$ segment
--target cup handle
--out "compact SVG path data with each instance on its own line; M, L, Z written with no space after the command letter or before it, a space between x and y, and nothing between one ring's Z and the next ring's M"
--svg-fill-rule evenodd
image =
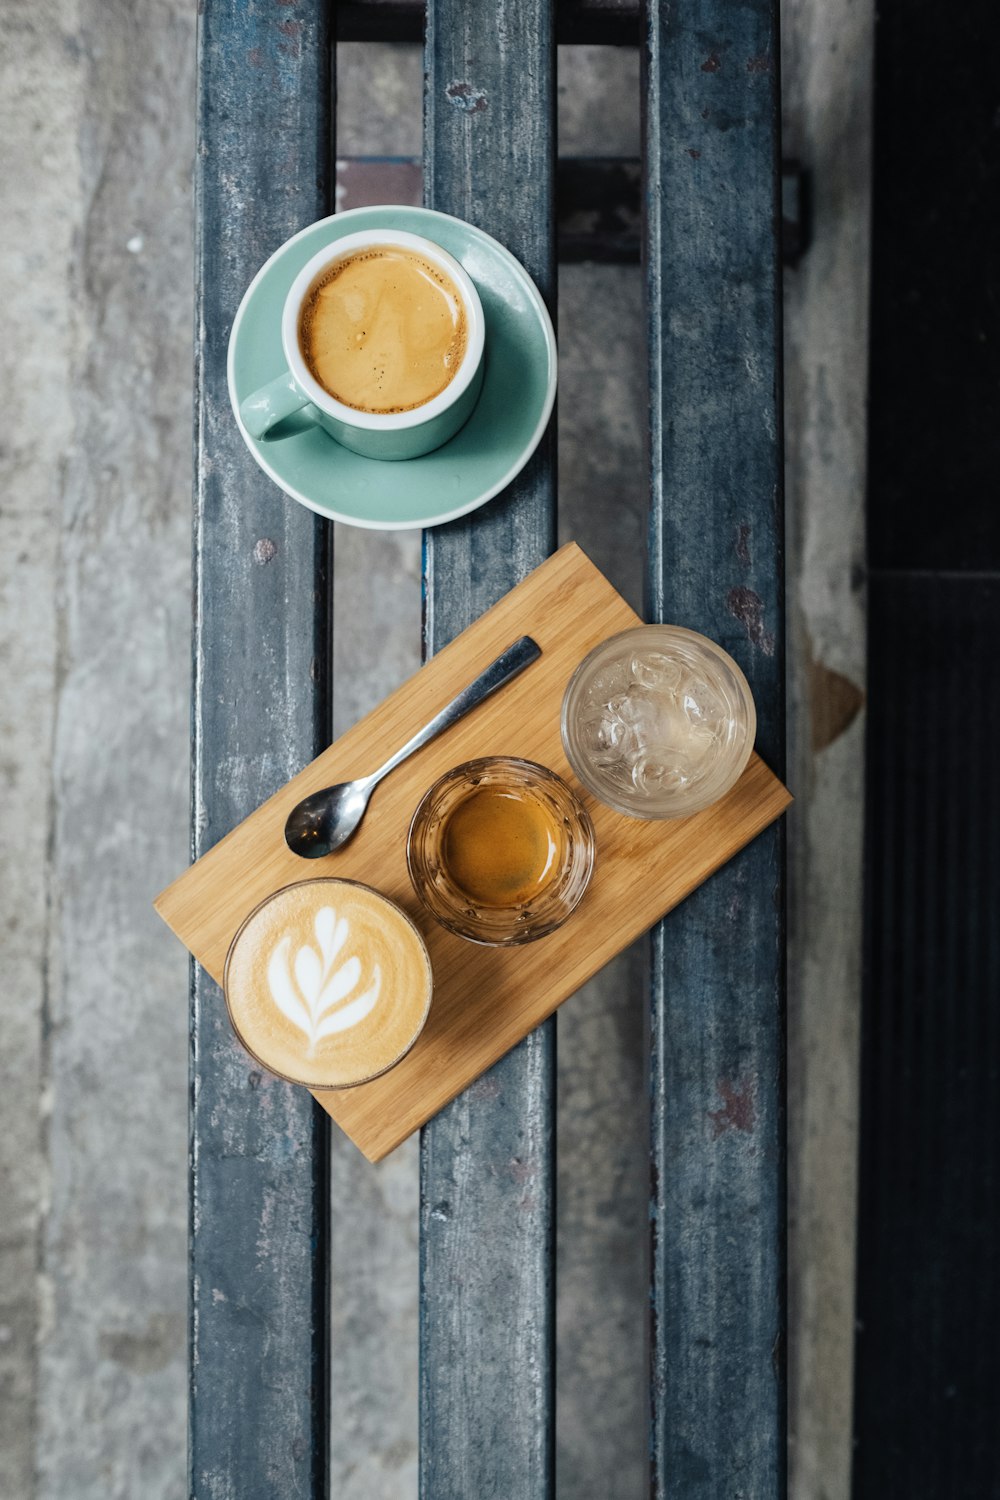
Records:
M302 392L295 382L290 371L285 371L281 376L244 399L240 406L240 416L250 436L255 439L263 439L275 425L309 404L309 397Z

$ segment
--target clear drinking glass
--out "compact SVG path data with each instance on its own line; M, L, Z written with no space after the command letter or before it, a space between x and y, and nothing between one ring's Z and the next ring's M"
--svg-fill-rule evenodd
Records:
M581 900L593 869L595 841L590 817L571 789L555 773L533 762L509 757L491 757L464 763L445 774L425 794L412 819L407 846L408 867L415 890L434 917L458 936L487 945L519 945L546 935L564 922Z
M576 776L593 795L620 813L644 819L685 817L704 809L726 794L741 776L752 751L756 729L755 705L744 673L722 648L697 632L671 625L645 625L620 633L597 646L578 666L564 694L561 724L563 747Z

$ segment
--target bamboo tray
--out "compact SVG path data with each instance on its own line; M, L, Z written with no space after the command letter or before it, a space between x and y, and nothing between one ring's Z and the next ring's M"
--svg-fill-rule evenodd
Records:
M316 1092L319 1102L371 1161L382 1159L525 1036L617 953L632 942L780 815L792 798L755 753L734 790L711 808L686 820L645 822L621 816L583 792L570 771L561 746L559 722L563 691L576 665L593 645L641 621L582 551L572 543L555 554L171 884L155 901L157 911L213 978L220 982L229 942L246 915L268 894L290 882L324 874L358 879L384 892L410 914L426 938L434 970L434 997L426 1028L408 1056L382 1077L348 1090ZM412 813L426 788L444 771L464 760L493 754L516 755L547 765L569 781L589 809L598 839L593 881L581 904L560 930L524 947L501 949L473 945L447 932L423 911L412 890L405 863L405 839ZM286 849L282 829L291 806L313 790L369 773L516 638L527 632L542 646L542 656L521 675L400 767L377 788L360 830L344 849L321 860L304 862Z

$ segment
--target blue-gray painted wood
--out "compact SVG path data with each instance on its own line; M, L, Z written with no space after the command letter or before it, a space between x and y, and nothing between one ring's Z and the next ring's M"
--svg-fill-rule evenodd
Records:
M542 1500L553 1492L553 1348L554 1022L539 1029L423 1129L421 1151L421 1494L424 1500ZM478 224L509 247L532 274L552 307L554 300L554 57L552 9L547 0L437 0L428 9L425 110L425 202ZM471 517L425 533L425 645L428 655L445 644L546 557L554 545L554 446L552 428L536 456L507 492Z
M780 775L784 761L778 33L776 0L684 0L649 6L646 81L647 255L651 388L650 614L701 630L727 647L748 674L759 713L758 750ZM770 829L687 901L654 934L652 998L652 1491L660 1500L766 1500L785 1492L784 1268L784 985L783 834Z
M290 234L328 210L330 147L329 37L323 0L250 7L237 0L203 0L199 39L198 258L196 417L193 854L203 853L307 761L330 739L329 531L325 523L286 499L256 468L237 432L226 389L226 350L230 327L244 289L262 262ZM196 966L192 981L191 1126L191 1329L190 1494L201 1500L315 1500L327 1491L327 1118L307 1095L262 1073L235 1042L218 987Z

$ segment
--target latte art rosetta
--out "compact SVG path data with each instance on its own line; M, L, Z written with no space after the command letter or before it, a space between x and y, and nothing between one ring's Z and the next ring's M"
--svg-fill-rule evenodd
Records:
M286 886L262 902L247 918L232 941L223 978L227 1004L236 1033L252 1056L283 1078L317 1088L345 1088L372 1079L398 1061L413 1044L427 1017L432 988L431 962L419 931L401 907L371 888L351 880L323 877Z
M360 1024L372 1011L378 1000L381 988L381 970L377 963L373 965L371 981L362 995L349 999L362 978L362 962L355 956L350 956L337 966L336 961L348 940L350 929L348 921L342 917L338 920L334 909L325 905L316 914L314 925L319 951L307 944L299 946L292 965L290 959L292 940L288 935L282 938L272 952L267 971L268 984L275 1003L289 1021L303 1032L310 1042L307 1055L312 1056L317 1041Z

